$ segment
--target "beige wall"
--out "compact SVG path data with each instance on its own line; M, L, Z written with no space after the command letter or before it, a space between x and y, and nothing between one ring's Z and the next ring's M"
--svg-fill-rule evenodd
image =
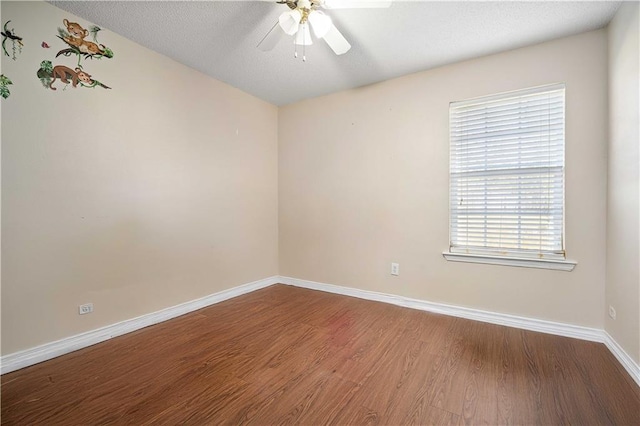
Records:
M606 308L610 305L616 309L616 321L606 316L605 328L608 332L636 362L640 363L640 210L639 206L640 188L640 123L640 59L639 26L640 4L628 2L622 6L609 26L609 85L610 95L609 116L610 122L608 170L607 263L606 296Z
M43 88L35 74L42 59L52 59L65 46L55 35L64 18L90 24L44 2L1 2L2 14L25 40L23 52L15 62L2 56L2 72L13 80L10 98L2 101L2 354L7 354L171 306L278 273L277 186L277 108L105 30L98 37L115 52L114 58L84 62L86 70L113 90L61 87L55 92ZM94 302L94 314L78 316L78 304ZM59 58L53 62L75 66L74 58ZM49 50L39 46L42 40L52 46Z
M600 30L410 75L371 86L301 102L279 110L279 206L281 275L487 310L599 328L603 328L605 261L607 100L607 33ZM566 82L566 246L568 257L579 262L573 272L447 262L440 253L448 248L448 104L452 101L557 82ZM390 262L400 262L400 275L394 278L390 273Z

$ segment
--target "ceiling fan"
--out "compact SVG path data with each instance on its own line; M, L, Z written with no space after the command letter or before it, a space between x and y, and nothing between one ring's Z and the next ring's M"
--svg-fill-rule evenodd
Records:
M258 48L264 51L272 50L284 35L293 36L296 48L293 56L297 57L297 46L303 46L303 61L306 61L305 46L313 44L311 29L316 38L324 40L336 55L342 55L350 49L351 45L335 26L329 16L319 9L359 8L376 7L387 7L391 6L391 0L279 0L275 3L287 5L289 9L280 15L277 22L258 44Z

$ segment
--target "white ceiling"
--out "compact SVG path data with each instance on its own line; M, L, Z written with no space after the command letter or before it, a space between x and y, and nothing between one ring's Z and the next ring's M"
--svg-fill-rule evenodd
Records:
M279 14L288 9L286 5L255 1L50 1L56 6L222 81L276 105L284 105L308 98L369 84L450 63L524 46L603 27L610 21L620 5L620 1L584 2L547 1L535 2L461 2L399 1L395 0L389 9L345 9L328 11L337 27L352 44L352 50L341 56L336 56L323 41L317 41L306 50L307 62L294 58L292 39L285 38L271 52L262 52L255 47L277 20Z

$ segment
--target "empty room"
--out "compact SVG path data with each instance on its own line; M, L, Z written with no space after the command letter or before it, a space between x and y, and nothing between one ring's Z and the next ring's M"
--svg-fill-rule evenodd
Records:
M640 3L636 1L412 1L390 0L120 1L1 1L1 270L0 423L10 425L188 424L417 425L640 425Z

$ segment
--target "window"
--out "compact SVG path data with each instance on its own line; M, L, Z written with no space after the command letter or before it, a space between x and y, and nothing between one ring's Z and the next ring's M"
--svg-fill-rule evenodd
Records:
M465 261L570 270L574 268L575 262L566 261L564 247L564 164L565 90L564 85L559 84L451 103L450 112L450 248L444 255L449 260Z

